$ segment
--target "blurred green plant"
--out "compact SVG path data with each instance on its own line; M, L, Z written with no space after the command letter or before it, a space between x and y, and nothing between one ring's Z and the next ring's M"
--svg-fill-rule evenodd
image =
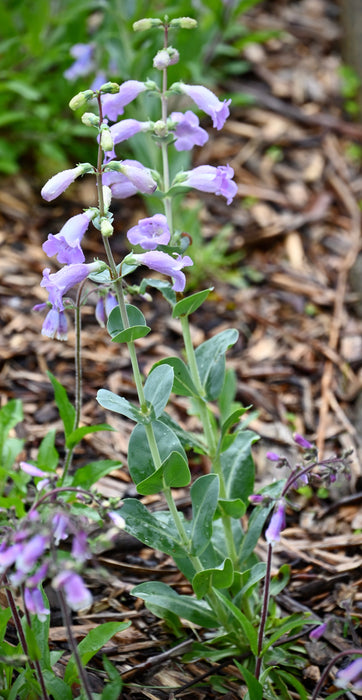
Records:
M83 89L93 80L97 72L104 72L107 77L122 81L136 76L140 81L151 77L149 67L158 47L158 31L150 32L148 37L131 31L133 22L145 16L183 15L197 18L199 27L198 41L190 42L186 36L181 37L179 49L185 58L182 64L182 79L186 82L214 85L218 82L222 85L228 75L239 75L249 69L249 65L242 57L243 48L250 42L264 42L276 32L250 32L241 21L243 13L258 4L261 0L236 0L229 2L200 0L196 9L191 0L183 0L171 3L161 0L154 8L145 0L35 0L31 3L25 3L21 0L4 0L0 5L0 22L2 33L0 44L0 172L14 175L21 167L34 166L43 178L57 168L68 167L70 161L83 160L89 146L89 132L65 107L78 88ZM72 63L70 48L78 43L92 43L94 50L94 73L71 82L64 78L64 72ZM136 136L132 141L133 156L140 160L140 142ZM233 105L250 101L246 95L233 95ZM170 81L175 78L171 66ZM137 104L137 117L142 118Z
M346 111L351 117L355 117L359 115L360 109L358 102L360 87L361 89L361 80L356 70L352 67L348 65L341 65L339 69L339 74L341 81L341 93L344 100L344 107Z

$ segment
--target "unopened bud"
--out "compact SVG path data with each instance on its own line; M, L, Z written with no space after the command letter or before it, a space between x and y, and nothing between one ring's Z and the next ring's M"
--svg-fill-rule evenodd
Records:
M70 109L75 110L85 105L88 101L94 97L94 92L91 90L88 90L81 92L76 95L70 100L69 105Z
M151 29L153 27L162 25L162 21L160 19L154 18L143 18L133 23L133 30L136 31L143 31Z
M114 230L111 221L107 218L105 217L101 219L101 226L100 228L102 236L106 238L112 236Z
M98 127L99 125L99 117L92 113L86 112L82 115L81 119L82 123L87 126L94 127Z
M159 70L163 70L169 66L177 63L179 59L179 54L177 50L172 47L168 47L167 49L163 49L159 50L153 60L153 66Z
M102 148L105 152L113 150L114 144L111 132L110 131L109 127L103 124L101 128L100 137L100 144Z
M187 29L192 29L196 28L198 22L194 19L189 17L182 17L171 20L170 25L170 27L177 27Z
M100 87L99 92L103 94L115 94L119 92L120 87L118 83L112 82L107 82Z
M160 120L159 120L154 123L153 133L157 136L160 137L164 137L168 135L168 130L167 125L164 121Z

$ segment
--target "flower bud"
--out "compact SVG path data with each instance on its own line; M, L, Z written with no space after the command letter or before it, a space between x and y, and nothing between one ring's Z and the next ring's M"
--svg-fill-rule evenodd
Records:
M163 49L159 50L153 60L153 66L159 70L162 70L168 67L168 66L176 64L179 60L179 54L177 50L172 47L168 47L167 49Z
M182 17L171 20L169 27L177 27L187 29L193 29L197 27L197 22L195 19L188 17Z
M103 196L104 208L107 212L109 208L111 203L112 197L112 192L110 188L106 185L104 185L102 189L103 193Z
M154 18L143 18L133 23L133 30L136 31L143 31L151 29L153 27L162 25L162 21L160 19Z
M99 125L99 117L92 113L86 112L82 115L81 119L82 123L86 126L94 127L98 127Z
M154 125L153 132L155 135L162 138L168 135L168 131L167 124L162 120L158 120Z
M108 218L104 217L101 220L101 224L100 228L102 236L106 238L110 237L113 233L113 226L111 222Z
M69 105L70 109L75 110L85 105L88 101L94 97L94 94L92 90L87 90L81 92L76 95L70 100Z
M107 82L100 87L99 92L103 94L115 94L119 92L120 87L117 83L113 82Z
M113 139L109 128L107 125L103 124L101 128L100 137L100 144L103 150L107 152L108 151L112 151L114 146Z

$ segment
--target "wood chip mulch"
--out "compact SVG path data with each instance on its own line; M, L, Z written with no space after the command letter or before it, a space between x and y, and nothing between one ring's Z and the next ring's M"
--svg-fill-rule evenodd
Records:
M195 165L229 163L234 169L239 193L229 208L220 198L202 194L201 218L205 245L226 226L230 227L228 253L239 253L243 260L230 271L211 269L201 285L215 290L192 318L195 344L230 326L239 329L241 339L227 356L238 377L238 400L256 410L250 426L262 437L254 451L259 484L281 477L264 458L270 448L294 461L298 456L291 436L294 430L308 437L325 457L351 449L351 480L333 485L326 499L315 494L297 498L297 509L289 512L287 527L275 554L274 571L283 563L291 565L291 580L277 601L285 613L308 609L316 619L334 618L333 631L321 643L302 638L308 661L303 677L310 692L334 652L362 643L357 623L362 618L362 512L361 456L362 452L362 289L361 216L362 182L360 163L351 146L361 144L362 124L349 121L343 110L338 70L341 64L338 7L333 0L306 0L296 3L265 2L248 12L243 20L252 30L275 29L281 33L263 45L250 45L244 52L252 67L248 74L224 87L231 92L248 92L256 100L250 108L235 107L223 131L196 154ZM38 183L22 175L4 179L0 193L0 319L1 399L22 398L26 415L21 431L27 442L26 459L34 458L39 441L51 426L61 429L45 370L52 370L72 395L74 333L63 344L40 337L42 317L32 312L33 305L47 298L39 285L42 270L48 262L40 247L50 231L56 233L68 218L90 204L87 180L50 206L40 200ZM79 641L97 622L130 619L132 627L116 636L104 650L125 678L125 700L151 698L241 698L246 691L233 662L181 664L181 657L201 632L185 625L185 637L177 639L129 593L134 585L151 578L167 582L183 593L191 589L170 560L123 535L114 548L99 555L99 563L108 576L89 581L96 600L92 609L75 617L74 631ZM117 414L105 414L94 399L101 385L131 399L136 396L125 348L112 345L95 321L91 295L83 320L84 389L83 424L107 420L118 432L88 435L75 457L79 465L98 458L116 458L125 464L131 424ZM152 363L180 349L180 327L167 316L167 305L157 296L156 307L145 302L142 308L154 332L138 343L142 369L147 372ZM120 202L115 219L119 236L113 237L117 254L125 253L124 231L146 212L140 198ZM125 465L100 482L100 490L105 497L135 495ZM183 397L176 397L170 409L189 427L195 428ZM65 630L55 616L50 638L54 648L67 647ZM88 259L103 254L98 241L91 235L84 248ZM102 690L103 677L96 657L91 675L95 693ZM181 507L188 508L187 491L176 492ZM162 506L157 496L142 499L153 509ZM323 692L333 693L333 672ZM259 542L258 554L265 559L265 542ZM191 193L187 206L193 206L200 198ZM208 465L194 464L195 476Z

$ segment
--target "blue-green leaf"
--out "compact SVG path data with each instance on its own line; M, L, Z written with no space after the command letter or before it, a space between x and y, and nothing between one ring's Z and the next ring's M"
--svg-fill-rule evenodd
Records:
M199 308L206 299L213 288L210 288L193 294L177 302L174 307L172 313L173 319L181 316L187 316L189 315Z
M135 499L125 499L123 505L119 513L125 520L125 530L132 535L148 546L155 548L171 556L177 555L181 557L185 556L184 550L181 546L176 528L172 529L169 523L163 523L158 514L151 514L145 506L139 501Z
M100 389L97 393L97 402L104 408L123 415L137 423L141 422L145 424L151 422L151 411L147 414L144 413L136 406L123 397L119 396L113 392L105 389Z
M130 473L136 486L155 473L155 467L145 428L142 424L137 424L130 437L128 455L128 464ZM152 423L152 427L159 454L163 463L173 452L178 452L183 458L186 463L187 461L186 454L179 440L173 431L160 421L156 421Z
M248 496L252 494L254 485L254 464L251 453L251 445L259 439L257 435L250 431L239 431L230 446L220 456L220 460L225 482L227 499L232 499L241 498L246 504Z
M149 333L151 329L146 324L145 318L141 311L136 307L132 305L126 304L127 315L129 323L129 327L125 327L122 320L119 307L115 307L111 312L108 319L107 326L108 331L110 334L113 342L131 342L139 338L144 337Z
M234 571L231 559L226 558L220 566L213 568L204 570L196 573L192 581L193 588L196 595L199 599L205 596L212 588L223 589L223 588L228 589L232 585L234 577Z
M246 505L240 498L232 499L218 499L218 512L220 509L222 515L226 515L233 518L239 519L245 514L246 510Z
M160 609L164 609L173 613L203 627L210 628L219 627L218 621L210 607L204 601L198 601L190 596L180 595L166 584L156 581L141 584L132 589L132 594L145 600L146 606L148 602L156 606Z
M228 329L220 333L201 344L195 351L196 359L201 381L208 400L213 400L217 398L222 390L224 384L225 372L225 354L228 349L237 342L238 336L238 332L234 329Z
M150 373L148 376L144 386L144 394L147 401L152 407L156 418L158 418L162 414L167 403L173 386L174 374L173 368L168 364L164 364L152 368Z
M200 477L195 481L190 490L193 516L191 526L191 553L197 557L205 550L209 543L212 535L212 524L217 505L219 492L219 477L215 474L207 474Z
M173 368L174 372L174 377L172 391L176 394L183 396L197 396L198 394L197 390L192 380L189 370L184 361L177 357L171 357L160 361L156 364L160 365L167 364Z

